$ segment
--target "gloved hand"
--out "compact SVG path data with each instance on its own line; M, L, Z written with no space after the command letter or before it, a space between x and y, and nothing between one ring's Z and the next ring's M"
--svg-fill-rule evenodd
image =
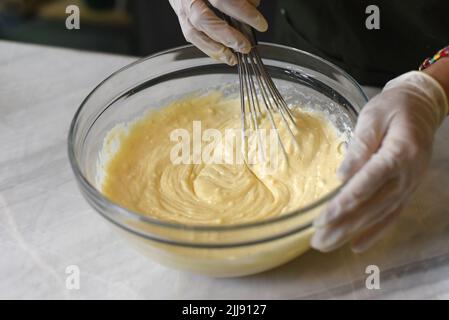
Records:
M405 74L389 82L380 94L374 98L363 108L345 158L338 172L341 179L348 182L315 221L316 232L311 242L312 247L324 252L331 251L351 240L354 253L364 251L380 238L384 231L395 219L421 181L430 161L434 136L438 128L448 113L448 99L443 89L435 79L425 73L416 71Z
M251 50L251 45L249 41L243 34L215 15L213 11L208 7L205 0L169 0L171 5L178 17L184 37L190 42L212 58L222 61L230 65L235 65L238 61L230 48L238 52L247 53ZM209 0L209 3L222 12L240 21L248 24L259 31L266 31L268 27L267 22L260 12L256 9L259 4L260 0Z

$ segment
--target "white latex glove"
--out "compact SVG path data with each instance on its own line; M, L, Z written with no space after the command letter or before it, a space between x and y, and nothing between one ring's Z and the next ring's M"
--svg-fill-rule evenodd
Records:
M221 19L217 17L213 11L208 7L205 0L168 0L178 17L184 37L190 42L212 58L222 61L230 65L234 65L238 62L231 49L237 52L247 53L251 50L251 45L247 38L240 32ZM267 21L257 9L261 0L209 0L210 4L222 12L240 21L248 24L259 31L266 31L268 27Z
M405 74L389 82L380 94L371 100L362 110L351 142L344 161L338 172L341 179L347 183L319 217L315 221L316 232L311 242L312 247L325 252L333 250L351 240L354 253L364 251L380 238L384 231L398 215L421 181L431 159L433 139L437 129L448 113L448 101L445 92L437 81L425 73L416 71Z

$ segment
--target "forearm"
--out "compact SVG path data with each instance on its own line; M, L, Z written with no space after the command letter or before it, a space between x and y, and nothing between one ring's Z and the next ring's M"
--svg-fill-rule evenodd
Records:
M447 98L449 99L449 58L444 58L439 60L435 63L423 71L424 72L431 76L438 81L445 91L446 93Z

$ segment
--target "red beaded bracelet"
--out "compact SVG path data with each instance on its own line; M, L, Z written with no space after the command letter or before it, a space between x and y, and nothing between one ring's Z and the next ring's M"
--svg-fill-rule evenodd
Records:
M419 69L420 71L424 70L437 61L443 58L448 57L449 57L449 46L440 50L437 54L430 58L427 58L422 64Z

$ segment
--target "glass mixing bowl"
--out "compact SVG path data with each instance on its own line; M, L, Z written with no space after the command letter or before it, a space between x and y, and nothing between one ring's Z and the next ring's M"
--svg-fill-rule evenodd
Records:
M116 72L98 85L83 102L73 118L68 139L68 151L71 164L82 194L95 209L143 252L162 264L190 271L218 277L230 277L248 275L264 271L286 263L308 250L310 237L313 233L312 222L324 205L338 192L338 188L314 203L290 213L266 221L228 226L194 226L165 222L131 211L112 202L101 194L98 184L98 163L104 139L108 132L118 124L126 123L144 114L152 106L162 106L187 94L221 88L227 96L238 92L238 78L235 67L230 67L206 57L193 46L184 46L153 55L135 62ZM324 60L305 52L284 46L262 43L259 47L261 56L276 84L288 103L293 103L324 112L337 128L349 136L355 124L358 113L367 100L360 86L344 71Z

